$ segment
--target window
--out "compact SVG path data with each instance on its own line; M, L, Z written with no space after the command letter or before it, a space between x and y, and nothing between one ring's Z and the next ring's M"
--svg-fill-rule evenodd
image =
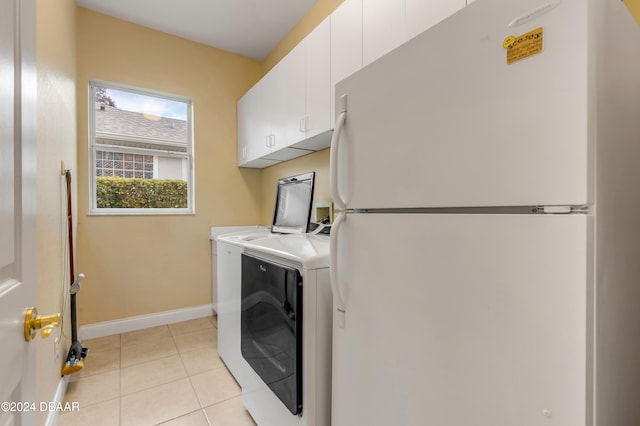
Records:
M89 85L90 91L89 114L90 126L91 214L189 214L194 212L193 187L192 103L190 99L101 81L91 81Z

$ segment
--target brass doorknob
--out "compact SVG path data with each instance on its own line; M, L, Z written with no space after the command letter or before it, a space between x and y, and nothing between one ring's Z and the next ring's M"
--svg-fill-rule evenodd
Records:
M24 336L26 341L32 340L35 336L37 330L41 330L41 338L47 338L52 333L54 328L60 326L61 317L60 313L49 315L38 315L38 310L34 307L27 309L25 314L24 329Z

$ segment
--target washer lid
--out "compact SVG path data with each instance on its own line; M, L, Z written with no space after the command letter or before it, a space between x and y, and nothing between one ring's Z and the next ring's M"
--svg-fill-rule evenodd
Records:
M257 239L268 238L271 234L269 228L252 229L245 231L235 232L217 235L212 238L217 241L228 243L239 246L244 246L246 242L251 241Z
M306 173L278 180L276 199L272 227L272 232L287 234L301 234L308 231L313 199L315 172Z
M244 246L246 252L261 253L300 264L305 269L315 269L328 268L330 263L329 254L329 238L325 236L298 234L272 236L246 242Z

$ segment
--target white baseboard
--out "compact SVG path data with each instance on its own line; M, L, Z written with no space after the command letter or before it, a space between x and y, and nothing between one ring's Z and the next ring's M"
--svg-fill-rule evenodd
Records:
M96 338L163 325L205 317L213 315L213 309L211 304L162 312L157 313L126 318L119 320L110 321L92 324L80 327L79 332L79 336L80 340Z
M60 380L58 385L52 402L55 403L55 406L63 402L65 395L70 376L63 376ZM58 424L59 410L50 410L45 422L45 426L55 426Z

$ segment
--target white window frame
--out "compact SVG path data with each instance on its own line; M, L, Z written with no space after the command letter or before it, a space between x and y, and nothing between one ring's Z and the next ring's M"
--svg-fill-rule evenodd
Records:
M89 215L195 215L195 187L193 121L193 103L191 98L177 95L115 83L92 79L89 82L89 125L88 150L89 172L89 198L90 202ZM130 92L138 94L187 103L187 153L181 153L167 151L163 152L162 156L181 158L187 165L186 178L188 208L98 208L96 197L96 150L151 155L157 155L158 150L149 150L141 148L134 148L97 144L96 140L95 117L95 90L96 86L104 88ZM154 158L154 178L156 174L157 162Z

